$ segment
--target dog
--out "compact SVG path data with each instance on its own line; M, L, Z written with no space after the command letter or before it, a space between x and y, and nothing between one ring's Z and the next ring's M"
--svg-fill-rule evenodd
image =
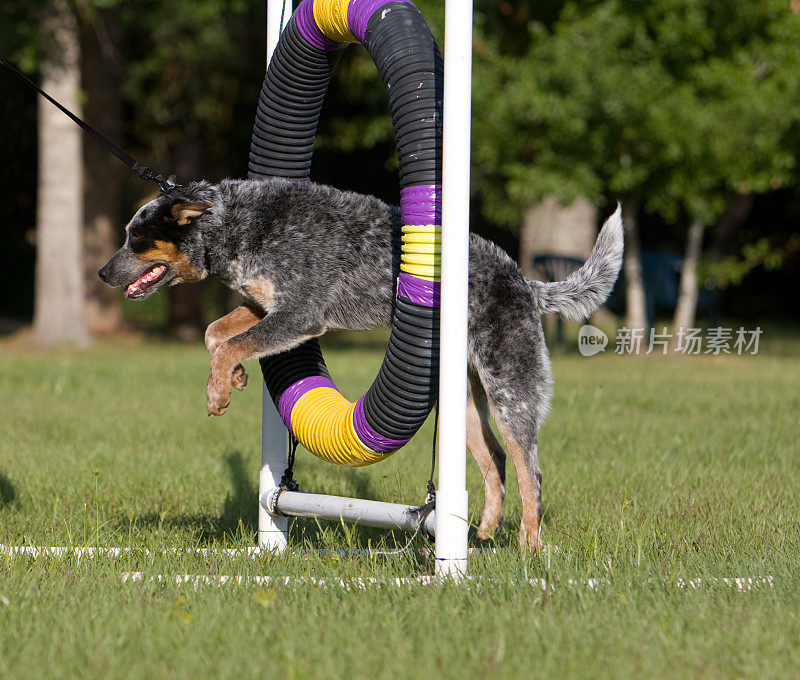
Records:
M204 337L212 357L207 389L208 415L223 415L230 404L231 386L243 390L247 380L243 361L280 353L333 329L363 330L390 325L400 264L401 225L400 210L372 197L321 185L274 178L262 181L225 180L215 185L202 181L182 187L177 194L162 195L140 208L126 227L126 241L98 273L109 286L124 286L127 300L145 300L163 286L198 281L214 274L246 300L243 305L209 325ZM602 305L615 283L622 263L623 233L620 207L603 226L587 263L562 281L546 283L526 279L517 264L499 247L475 234L470 234L469 279L467 443L484 479L485 501L477 537L486 541L502 522L506 453L489 427L492 414L516 468L523 509L519 538L521 546L536 550L540 544L541 476L537 449L538 434L551 402L551 369L540 317L557 313L572 321L589 317Z

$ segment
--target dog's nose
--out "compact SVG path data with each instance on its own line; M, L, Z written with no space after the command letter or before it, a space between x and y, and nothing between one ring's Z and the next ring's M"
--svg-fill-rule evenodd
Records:
M98 272L99 277L105 282L108 282L109 265L108 263L102 267Z

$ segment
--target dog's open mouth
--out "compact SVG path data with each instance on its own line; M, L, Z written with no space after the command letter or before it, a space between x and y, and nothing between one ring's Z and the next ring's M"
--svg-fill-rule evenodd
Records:
M162 264L155 264L135 281L127 286L125 292L126 299L135 299L143 297L150 289L164 278L167 272L167 267Z

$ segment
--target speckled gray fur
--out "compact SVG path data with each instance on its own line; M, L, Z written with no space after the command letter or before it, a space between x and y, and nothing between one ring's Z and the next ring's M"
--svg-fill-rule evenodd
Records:
M333 329L359 330L390 325L400 260L400 211L371 197L319 185L272 179L264 181L226 180L215 186L204 182L187 185L181 200L213 206L182 228L164 218L174 200L161 195L138 212L129 226L129 233L138 236L140 250L156 238L167 239L188 255L195 270L216 276L247 297L247 283L268 278L274 286L274 301L263 309L266 318L244 333L257 341L262 356L277 353ZM488 397L488 404L507 441L510 437L524 453L525 464L534 483L538 518L541 480L536 446L538 433L549 407L551 392L551 370L540 319L542 314L561 314L570 319L587 318L604 302L617 277L622 261L623 237L620 209L605 223L591 256L584 266L562 282L546 283L528 281L514 261L500 248L473 233L470 238L469 321L469 382L472 396L479 402ZM122 253L106 273L111 285L126 285L146 270L134 271Z

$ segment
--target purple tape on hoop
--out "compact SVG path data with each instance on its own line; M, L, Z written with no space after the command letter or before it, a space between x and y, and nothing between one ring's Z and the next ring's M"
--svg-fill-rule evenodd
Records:
M405 272L400 272L398 280L397 293L398 297L402 296L407 298L413 303L428 307L440 307L441 283L419 278Z
M295 12L295 21L298 29L303 38L312 46L323 51L334 51L341 48L344 44L330 39L322 33L315 21L313 13L313 0L302 0Z
M354 422L354 428L360 440L369 448L379 453L390 453L399 449L407 443L411 439L400 440L396 440L385 437L376 432L367 421L364 409L364 395L357 401L353 416Z
M299 380L291 385L284 391L279 400L278 409L280 417L287 428L291 431L291 416L292 410L299 399L310 390L321 387L328 387L337 389L334 383L330 378L323 376L310 376Z
M404 224L411 225L441 225L441 185L435 185L431 184L408 187L401 189L401 212Z
M347 15L348 27L353 35L361 42L363 43L368 22L377 9L395 0L351 0L348 6ZM409 0L407 3L413 5Z

